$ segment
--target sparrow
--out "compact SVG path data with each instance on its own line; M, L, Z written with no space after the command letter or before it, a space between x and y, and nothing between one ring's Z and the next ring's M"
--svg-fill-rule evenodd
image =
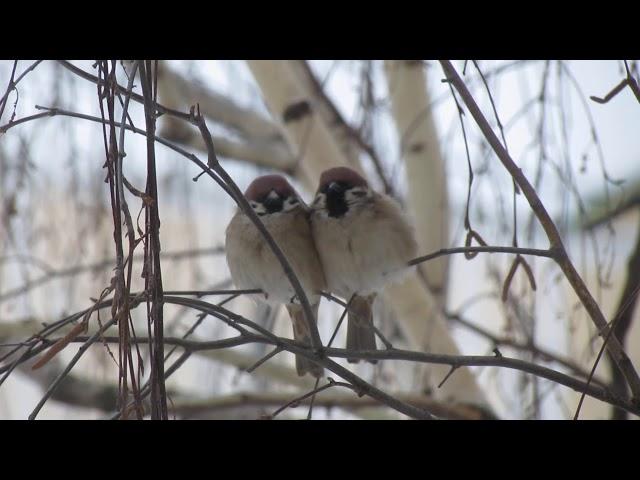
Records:
M312 204L311 226L329 290L349 302L346 349L351 350L376 350L376 342L373 324L372 307L377 294L389 282L398 280L409 271L408 261L416 256L417 248L413 227L398 203L389 196L374 191L360 174L347 167L336 167L324 171L321 175L315 198ZM348 362L357 363L358 359L348 358Z
M260 217L264 225L283 252L297 277L309 301L314 317L311 321L316 322L321 297L320 293L325 287L324 275L311 231L309 220L309 208L286 179L279 175L266 175L257 178L250 184L244 194L253 211ZM245 213L238 209L226 229L226 258L232 278L236 286L241 289L261 289L264 293L266 302L272 305L285 304L293 325L294 340L311 346L311 337L303 309L283 268L262 235ZM317 378L323 377L323 367L301 356L296 356L296 369L299 377L308 373Z

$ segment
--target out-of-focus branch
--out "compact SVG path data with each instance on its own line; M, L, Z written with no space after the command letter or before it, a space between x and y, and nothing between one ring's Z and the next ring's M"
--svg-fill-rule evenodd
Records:
M241 107L227 97L217 93L194 81L187 79L167 66L165 62L160 62L158 74L158 82L159 94L161 101L170 107L185 110L190 106L199 103L200 111L204 116L235 130L241 135L258 140L280 140L285 147L280 132L276 124L269 119L251 109ZM191 129L192 134L198 135L197 129ZM182 124L186 127L191 126Z
M472 366L487 366L507 368L526 372L557 383L581 392L586 392L589 396L614 405L620 406L630 412L640 416L640 408L634 406L629 402L613 394L607 389L593 385L589 385L585 382L548 368L518 359L501 356L468 356L435 354L397 349L393 348L384 350L354 352L345 349L327 348L324 353L326 357L347 358L358 358L364 360L398 360L445 365L451 367ZM320 358L307 347L287 339L270 335L266 337L256 334L248 334L245 339L242 336L223 340L211 341L200 341L166 337L165 341L167 345L178 345L188 352L194 352L206 350L213 348L217 349L256 341L273 345L279 345L285 350L315 360L340 375L334 368L340 366L326 358ZM88 337L77 337L73 342L81 342L86 341ZM105 337L105 341L114 341L115 337ZM143 342L147 339L137 338L136 342ZM171 303L176 299L170 298L167 303ZM245 323L252 324L249 320L243 319ZM341 366L339 370L346 371Z
M614 315L615 322L614 333L624 347L627 335L630 329L636 308L638 299L638 290L640 287L640 223L639 225L636 243L634 250L628 261L627 268L627 278ZM610 361L610 367L612 378L611 387L616 394L624 398L628 394L623 372L622 373L613 361ZM627 419L627 412L619 408L614 408L612 419L619 420ZM610 353L608 351L608 357L612 360Z
M0 125L0 134L20 124L38 119L60 115L87 120L92 122L105 123L103 119L89 115L56 108L43 107L36 105L36 109L45 110L43 113L33 115L19 119L4 125ZM233 197L225 183L209 168L192 153L186 151L180 147L160 137L153 135L155 141L182 155L201 168L202 174L207 173L219 186ZM119 122L113 122L114 126L127 129L144 136L148 135L146 131L127 124L122 126ZM191 116L187 114L187 120L191 122ZM159 108L159 103L155 105Z
M118 386L114 384L100 383L83 378L73 374L68 374L60 383L51 396L51 400L65 403L72 406L110 411L117 407L118 391ZM19 366L18 371L35 382L44 390L59 377L64 368L59 360L54 359L42 368L34 370L30 369L32 362L28 362Z
M192 398L179 391L168 389L167 395L173 399L169 408L170 412L180 415L187 415L205 412L217 412L228 409L263 407L277 407L286 404L295 393L269 392L244 392L201 399ZM115 411L118 389L116 385L92 381L69 373L50 396L52 400L73 406L100 410L106 412ZM450 419L478 420L483 418L482 414L476 410L466 407L445 405L425 396L405 393L394 393L391 395L419 408L432 411L439 417ZM367 397L359 397L353 394L326 392L316 398L315 405L326 409L341 408L359 414L361 410L373 407L385 407L377 401ZM35 371L30 368L31 362L20 365L18 370L35 382L42 388L47 388L60 374L63 368L56 360ZM205 350L200 352L208 357L242 368L255 360L249 356L240 354L236 359L234 350L224 349L220 350ZM302 391L313 389L314 382L305 377L299 377L293 369L277 365L285 374L274 377L267 375L272 380L284 379L286 384L296 385ZM262 374L275 364L269 363L260 368ZM104 337L107 342L117 343L117 337ZM308 400L299 401L299 405L308 405ZM149 408L148 400L145 404L145 411ZM84 336L76 341L85 340ZM209 355L218 353L227 355Z
M20 295L30 290L43 285L53 280L68 277L85 273L92 273L101 271L109 267L113 267L116 263L115 259L105 259L94 263L61 269L45 269L45 273L37 278L27 283L4 292L0 293L0 302ZM212 248L192 249L188 250L162 253L160 257L164 260L179 260L187 258L210 255L217 255L224 252L224 247L210 247ZM133 256L133 261L143 261L145 257L141 254ZM11 255L0 259L6 261L12 259Z
M277 407L287 403L294 394L286 394L278 392L241 392L233 394L202 399L176 399L173 403L174 412L181 414L190 414L202 412L217 412L222 410L251 407ZM415 394L394 392L392 396L412 405L432 412L439 417L448 419L467 420L481 420L485 418L478 410L463 406L453 406L436 401L429 397ZM328 409L339 408L344 409L358 413L361 409L375 407L384 407L379 402L369 397L359 397L353 394L335 391L319 393L314 401L314 406ZM308 406L311 399L305 399L298 402L298 406Z
M238 106L227 97L221 95L186 77L167 66L165 62L160 62L158 74L158 84L160 100L169 107L185 110L198 102L202 115L238 133L239 139L231 139L227 136L212 136L218 154L226 158L249 162L259 166L270 167L290 174L295 166L295 160L287 144L283 139L277 126L271 120L252 110ZM195 148L201 151L206 151L206 147L198 130L191 125L170 116L161 119L161 135L169 140Z
M474 332L488 340L496 347L504 346L518 351L531 353L541 360L547 362L556 363L566 368L585 379L589 377L589 372L571 360L557 355L533 343L522 343L510 338L500 336L493 333L488 330L477 325L464 318L458 313L446 312L445 316L449 319ZM593 377L592 382L603 387L607 385L603 380Z
M246 137L236 140L214 134L213 140L219 155L223 157L235 160L248 162L258 166L276 169L288 174L292 174L296 163L294 157L284 143L278 140L263 140ZM205 152L206 147L200 136L182 136L178 130L168 126L164 122L161 132L162 136L168 140ZM172 119L176 123L181 124L182 122Z
M41 409L48 399L49 399L60 384L66 377L75 365L90 346L97 341L100 336L109 328L116 323L116 319L111 319L110 321L105 323L96 333L84 341L82 345L72 359L58 375L48 388L45 393L29 416L30 421L31 420L35 419Z
M165 106L157 102L155 106L159 114L168 114L160 120L164 126L159 133L171 140L205 151L206 147L198 133L189 123L178 121L189 119L189 115L178 109L200 102L201 112L215 121L235 130L244 138L240 140L232 140L218 136L214 137L214 141L221 155L226 157L272 167L289 173L296 163L287 145L283 140L275 124L256 112L239 106L227 98L186 79L179 74L160 64L158 75L158 87L161 100L165 95L169 103ZM100 85L102 80L66 61L59 61L61 65L80 77ZM143 96L133 92L131 98L139 103L144 103ZM116 85L118 93L126 93L126 87ZM40 113L37 117L45 117L48 113ZM137 129L127 128L139 133ZM11 126L18 123L14 121Z

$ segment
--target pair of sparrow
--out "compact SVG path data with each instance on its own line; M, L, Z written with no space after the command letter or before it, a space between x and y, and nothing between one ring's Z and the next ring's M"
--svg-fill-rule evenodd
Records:
M326 289L349 302L346 349L355 350L376 350L375 333L373 326L372 306L377 294L387 282L398 278L408 268L406 263L416 255L417 247L412 226L397 203L388 196L372 190L365 179L353 170L346 167L338 167L323 171L313 203L309 208L285 178L279 175L266 175L255 179L245 192L245 197L285 255L305 292L316 319L322 292ZM294 290L281 265L254 224L242 211L238 210L226 229L226 252L228 265L235 285L242 289L262 289L269 304L285 304L293 324L294 340L310 345L310 334L302 307L296 299ZM324 373L323 367L301 356L296 356L296 369L300 376L308 373L319 379Z

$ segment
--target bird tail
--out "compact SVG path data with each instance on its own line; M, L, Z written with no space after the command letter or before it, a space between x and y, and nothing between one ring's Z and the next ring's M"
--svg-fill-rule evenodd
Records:
M346 350L376 350L375 332L373 326L372 306L375 299L375 293L366 297L354 295L350 302L348 316L347 337ZM347 358L348 363L358 363L360 360L353 358ZM370 360L371 363L377 363L377 360Z
M311 345L311 337L309 329L305 319L304 311L301 305L294 304L290 304L286 306L293 324L294 340L295 340L307 345ZM307 373L316 378L320 378L324 376L324 368L310 360L296 354L296 369L299 376L303 376ZM317 316L319 304L312 305L312 310L315 318L311 321L317 322Z

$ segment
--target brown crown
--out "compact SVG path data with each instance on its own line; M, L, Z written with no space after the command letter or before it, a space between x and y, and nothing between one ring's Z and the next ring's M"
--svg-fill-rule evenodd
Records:
M256 178L245 191L245 197L251 201L256 201L268 194L271 190L275 190L281 197L285 198L295 194L295 190L283 176L275 174L271 175L267 175Z
M354 186L368 186L367 181L357 172L347 167L336 167L324 171L320 177L319 186L319 190L321 190L326 186L332 182L342 182Z

